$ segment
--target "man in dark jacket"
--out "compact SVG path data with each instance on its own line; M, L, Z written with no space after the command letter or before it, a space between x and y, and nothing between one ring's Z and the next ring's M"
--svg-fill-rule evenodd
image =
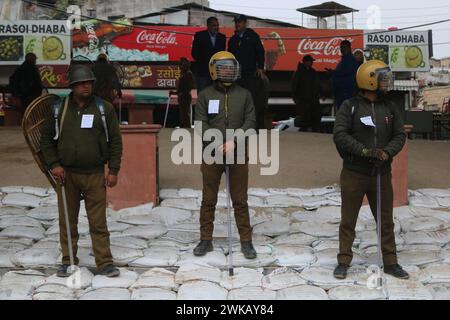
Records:
M97 60L93 68L93 72L96 79L94 86L94 94L109 102L109 103L113 103L115 96L122 97L121 84L116 71L113 65L109 63L107 55L104 53L100 53L97 58Z
M194 87L194 81L192 73L190 70L190 61L183 57L180 60L180 66L181 74L178 83L177 91L179 112L179 122L180 128L191 128L191 116L190 112L192 100L191 91Z
M360 64L356 59L352 52L351 43L347 40L343 40L340 45L341 55L342 53L342 58L332 75L333 88L334 90L335 106L338 111L343 101L352 97L357 93L356 77L356 73Z
M208 64L212 56L217 52L226 50L226 36L219 32L219 23L217 17L209 17L207 20L207 29L196 33L193 41L191 54L195 61L195 74L197 87L197 91L199 92L212 83L208 68Z
M234 18L235 26L235 34L230 39L228 43L228 51L234 54L240 65L241 71L241 77L238 82L240 86L244 87L251 92L254 102L258 101L257 97L259 93L256 86L257 82L256 77L260 77L264 74L265 56L265 51L259 36L253 29L247 27L247 17L244 15L238 15ZM254 107L258 110L262 110L264 107L256 106Z
M112 105L98 97L93 95L92 87L95 79L90 68L86 66L78 65L71 68L69 72L69 81L72 92L61 104L58 118L54 120L54 112L46 121L41 140L41 149L47 165L59 183L57 188L59 212L60 242L62 250L62 264L57 273L58 277L69 277L68 268L70 263L61 184L65 184L65 189L72 240L72 248L74 256L74 263L78 265L77 250L77 244L79 237L77 226L81 198L84 198L88 218L94 256L99 273L109 277L119 276L119 270L113 266L113 260L110 248L110 241L106 218L106 187L113 187L117 184L121 161L122 151L122 143L120 131L116 114ZM108 165L109 170L105 178L104 165Z
M294 101L296 104L297 117L299 124L300 130L304 131L308 131L308 128L312 127L313 132L320 132L321 116L322 116L321 107L319 100L320 94L320 82L319 77L316 71L313 67L314 58L309 55L305 55L302 60L304 62L299 64L296 71L294 74L292 84L292 94Z
M216 53L211 59L210 67L212 79L216 80L214 84L206 88L199 94L196 112L196 121L202 121L202 141L207 130L212 129L220 130L224 138L223 143L217 149L225 158L234 157L240 151L233 138L226 139L226 129L241 129L245 132L250 129L254 129L256 124L254 107L251 95L249 91L235 84L238 76L238 62L232 54L224 51ZM231 164L226 164L214 162L209 164L203 159L201 170L203 178L203 187L202 202L200 212L200 229L201 241L194 250L194 255L201 256L213 250L212 240L213 236L215 211L221 177L228 165L230 180L230 192L241 243L241 251L247 259L256 259L256 252L252 244L252 229L250 222L248 203L248 162L240 163L236 161ZM204 139L204 148L209 143Z
M343 167L340 178L342 203L341 210L341 221L339 231L339 244L338 265L334 272L335 277L341 279L345 278L353 256L352 247L355 236L355 229L359 211L366 194L372 212L377 222L377 176L380 175L381 195L381 219L380 224L381 236L380 243L384 268L384 272L402 279L409 278L408 274L401 268L397 261L393 216L393 189L391 179L391 164L393 157L397 155L403 147L406 139L402 118L396 105L385 97L384 92L392 90L393 84L392 74L388 66L379 60L373 60L362 64L357 73L357 82L361 92L357 96L345 101L337 114L334 129L334 141L343 161Z
M38 70L36 66L36 62L37 56L33 53L26 53L25 60L22 64L13 74L10 78L10 86L12 94L16 96L20 97L21 101L22 108L25 109L29 104L31 102L42 94L42 90L43 88L41 78Z

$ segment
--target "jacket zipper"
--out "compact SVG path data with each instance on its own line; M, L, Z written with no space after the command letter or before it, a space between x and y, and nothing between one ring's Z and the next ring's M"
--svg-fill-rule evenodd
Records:
M229 93L225 92L225 101L224 105L225 109L225 129L229 128L228 127L228 94Z
M377 126L376 115L375 111L374 102L371 103L371 104L373 120L375 126L374 127L374 147L376 150L377 146ZM376 170L377 170L375 166L373 168L373 174L374 174Z

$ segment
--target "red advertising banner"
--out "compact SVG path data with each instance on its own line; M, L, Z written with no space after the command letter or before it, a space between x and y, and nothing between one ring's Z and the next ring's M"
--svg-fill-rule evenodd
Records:
M68 87L68 82L67 75L68 65L38 65L39 74L40 74L43 86L49 88L64 88Z
M73 42L74 56L83 55L94 61L99 52L105 48L103 37L111 43L107 46L111 61L177 61L182 57L192 58L190 54L194 33L205 28L200 27L142 26L132 26L124 33L116 33L114 37L104 29L99 37L97 47L81 42ZM254 30L261 36L266 52L266 69L271 70L295 70L298 62L304 55L309 54L316 58L315 68L320 71L326 68L335 68L340 59L339 43L345 39L352 42L353 49L362 49L364 45L363 30L340 30L318 29L284 28L255 28ZM234 28L221 28L221 32L225 33L229 39L234 33Z
M163 89L170 88L176 88L180 77L181 71L178 65L123 65L122 68L124 71L123 79L122 83L124 88L159 88Z

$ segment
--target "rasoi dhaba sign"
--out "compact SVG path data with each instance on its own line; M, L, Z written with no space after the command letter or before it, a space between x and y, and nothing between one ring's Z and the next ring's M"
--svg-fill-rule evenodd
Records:
M425 71L430 71L429 56L429 35L428 31L396 31L380 32L372 31L370 32L365 32L364 38L365 48L370 54L370 59L377 59L383 61L390 66L393 71L404 71L408 72Z
M4 20L0 22L0 65L17 65L23 62L26 54L30 52L36 54L39 63L59 65L66 65L70 63L71 37L70 31L66 25L66 21L36 21L32 20L16 21L8 21Z
M73 46L73 57L86 57L94 61L98 54L106 49L105 44L109 42L108 49L109 56L112 61L176 61L183 57L191 58L191 50L194 33L205 29L201 27L137 26L117 26L113 28L111 24L94 24L90 23L74 33ZM317 70L325 70L325 68L335 68L340 59L339 44L344 39L351 41L354 48L363 48L363 30L317 30L294 28L257 28L253 29L261 36L266 52L266 69L271 70L295 70L298 63L304 55L311 54L316 60L315 66ZM225 33L229 39L234 33L234 28L221 28L221 32Z

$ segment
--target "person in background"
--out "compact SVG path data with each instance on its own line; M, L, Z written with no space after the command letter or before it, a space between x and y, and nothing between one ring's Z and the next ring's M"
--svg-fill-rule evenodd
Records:
M36 63L37 58L35 54L30 52L25 55L25 60L19 68L17 68L9 80L9 86L11 90L12 95L20 98L22 108L24 111L31 102L42 94L43 87L41 79Z
M343 40L340 45L340 50L342 55L342 59L338 64L332 75L333 88L334 90L335 106L337 110L341 107L342 102L354 96L357 92L356 77L356 73L358 68L360 64L352 53L351 43L347 40Z
M92 70L96 79L94 86L94 94L98 96L112 104L117 95L120 99L122 96L121 85L115 69L113 65L109 63L107 55L104 53L100 53L97 58Z
M307 131L311 127L313 132L320 132L321 117L322 115L320 101L319 102L320 94L320 82L318 74L313 67L313 64L315 60L311 55L305 55L302 60L302 63L299 63L296 71L294 74L292 82L292 94L296 107L297 117L295 123L300 129L300 131Z
M214 54L220 51L224 51L226 47L226 36L222 33L219 32L219 23L217 17L209 17L206 22L207 24L207 29L196 33L195 32L191 53L195 63L194 67L197 90L199 92L212 83L212 80L209 73L208 65L211 58Z
M364 53L361 49L355 49L353 52L353 54L355 58L359 64L360 65L361 65L365 62L365 58Z
M190 62L184 57L180 59L180 63L181 75L178 84L177 91L179 110L179 120L181 128L191 128L190 112L191 104L192 100L191 91L194 87L194 81L192 73L190 70Z

